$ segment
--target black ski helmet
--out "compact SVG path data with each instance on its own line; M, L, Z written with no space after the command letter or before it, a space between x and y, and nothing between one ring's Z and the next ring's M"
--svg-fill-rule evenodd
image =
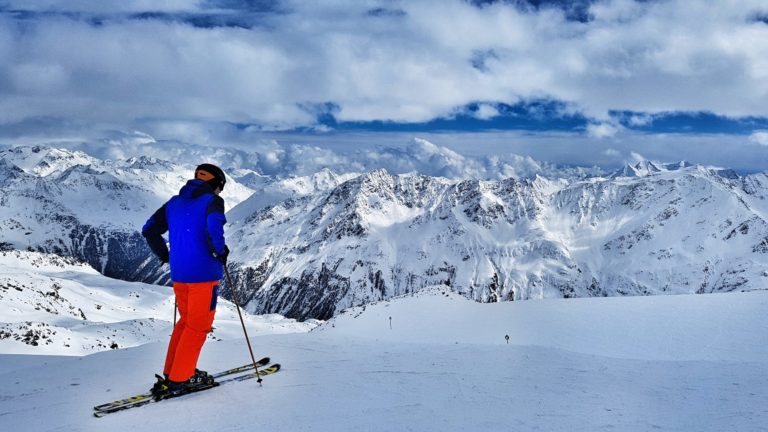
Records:
M198 166L195 171L195 179L199 179L203 180L211 186L214 190L218 187L223 190L226 182L226 178L224 172L218 167L211 164L205 163Z

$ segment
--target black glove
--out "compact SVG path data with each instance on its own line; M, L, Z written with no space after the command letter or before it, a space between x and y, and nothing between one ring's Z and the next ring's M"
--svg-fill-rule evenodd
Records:
M215 252L212 253L213 257L219 260L225 265L227 264L227 259L230 252L229 248L225 244L225 251L223 254L219 254Z
M158 256L159 260L161 261L161 265L164 265L168 263L169 261L169 256L167 255L163 256Z

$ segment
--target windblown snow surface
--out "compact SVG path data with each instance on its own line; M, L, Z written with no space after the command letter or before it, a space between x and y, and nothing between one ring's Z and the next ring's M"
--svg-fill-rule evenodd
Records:
M6 431L441 431L768 431L768 291L720 294L608 298L535 300L481 304L465 299L438 286L414 295L350 309L309 332L285 334L253 333L251 338L257 355L269 355L284 366L282 372L264 379L263 387L251 380L97 419L91 416L93 405L147 390L164 357L165 341L78 357L0 355L0 429ZM212 371L248 363L249 356L243 339L208 341L199 366Z
M50 254L15 250L0 252L0 354L73 355L80 356L100 351L137 346L152 342L167 341L174 314L174 297L171 287L123 281L106 277L84 263ZM253 332L268 333L305 332L314 327L318 321L299 322L274 314L254 316L245 314L245 319ZM214 328L208 337L209 341L242 338L242 328L234 304L219 297Z

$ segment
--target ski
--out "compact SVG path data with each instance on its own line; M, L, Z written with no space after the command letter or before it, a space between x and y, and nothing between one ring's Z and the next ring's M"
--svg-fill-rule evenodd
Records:
M123 405L136 403L147 399L151 399L152 397L151 393L147 392L142 394L136 395L131 397L110 402L93 407L94 411L101 411L111 409ZM252 370L254 367L253 363L222 371L212 375L213 380L226 376ZM270 363L270 357L264 357L256 362L257 367L263 367Z
M94 411L94 416L100 418L109 414L126 410L143 406L152 403L158 402L151 395L147 398L144 398L136 401L99 410ZM256 374L250 373L225 379L210 386L199 388L189 392L173 397L167 398L162 400L179 398L191 394L217 387L223 384L248 380L256 377ZM279 371L281 367L280 364L274 364L258 371L258 376L264 376L271 375ZM252 364L250 369L253 369Z

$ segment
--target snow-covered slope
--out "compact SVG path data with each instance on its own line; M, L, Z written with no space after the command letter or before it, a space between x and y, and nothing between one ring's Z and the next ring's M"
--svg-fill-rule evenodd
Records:
M260 176L250 173L238 178L241 181L245 181L254 191L250 197L236 206L227 213L227 219L235 221L248 217L253 213L287 200L299 199L328 191L349 180L358 177L360 173L353 173L337 174L330 170L325 169L309 176L305 176L282 178L275 178ZM240 171L236 171L234 175L239 175Z
M649 163L638 167L645 175L577 180L552 180L538 176L533 179L492 181L467 180L459 181L415 175L393 175L378 169L345 182L327 192L291 198L246 215L245 210L232 219L228 234L232 240L232 265L240 281L250 288L251 312L279 312L293 317L326 319L345 308L417 291L429 285L445 284L466 297L485 302L539 298L727 292L768 288L768 221L765 174L734 178L704 167L681 164L673 169L660 169Z
M163 343L100 353L82 358L34 358L21 360L18 356L0 356L0 420L6 430L63 431L98 430L121 431L152 430L178 432L194 430L377 431L582 431L761 431L768 423L767 370L768 292L623 298L563 299L479 304L431 286L417 295L350 310L309 333L253 337L257 355L269 355L284 366L280 373L265 379L262 388L253 380L225 385L209 391L96 419L90 416L93 405L147 390L162 362ZM206 344L199 366L215 371L250 361L242 339Z
M167 341L171 329L174 307L173 290L168 287L116 280L101 275L89 266L69 258L24 251L0 251L0 353L15 354L82 355L104 350L130 347L158 341ZM251 332L260 333L277 333L309 330L315 326L313 322L299 323L276 315L254 316L246 315ZM219 340L241 337L241 327L233 305L222 299L218 305L215 328L208 338Z
M768 292L731 293L702 296L697 295L534 300L526 302L503 302L487 304L470 301L444 287L429 287L418 293L347 310L315 329L315 333L330 334L337 338L366 336L380 341L420 344L463 344L537 346L559 349L588 355L654 361L699 361L768 362L768 344L764 344L759 333L768 329L768 318L762 317L762 309L768 306Z

